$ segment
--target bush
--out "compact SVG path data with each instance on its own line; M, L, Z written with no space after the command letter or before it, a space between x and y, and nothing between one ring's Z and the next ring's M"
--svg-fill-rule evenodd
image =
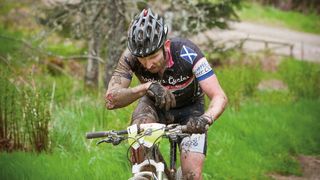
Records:
M307 62L298 61L291 59L287 59L281 63L279 68L279 72L281 76L281 77L288 85L290 91L298 98L319 98L320 96L320 65L318 64Z
M222 87L227 95L227 96L229 100L229 105L237 110L238 109L240 108L240 104L245 97L252 96L256 90L257 85L260 81L261 77L261 73L259 72L257 68L254 68L246 67L243 65L240 66L236 65L234 66L229 66L225 67L222 69L220 69L218 73L218 77Z
M7 71L3 70L0 74L0 141L1 143L0 150L12 151L13 150L34 150L38 152L43 150L47 150L49 141L48 136L48 125L51 118L48 100L49 96L45 93L41 92L34 84L31 86L19 86L15 84L14 80Z

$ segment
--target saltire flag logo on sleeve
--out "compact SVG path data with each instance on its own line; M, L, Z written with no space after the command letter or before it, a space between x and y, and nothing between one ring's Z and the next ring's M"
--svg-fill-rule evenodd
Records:
M196 55L195 51L188 47L183 45L183 46L180 52L180 57L182 58L191 64L193 64L194 59L197 57L197 53Z

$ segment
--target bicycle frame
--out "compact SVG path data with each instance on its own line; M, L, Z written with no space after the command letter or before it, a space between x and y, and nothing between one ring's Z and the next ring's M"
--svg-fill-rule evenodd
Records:
M132 168L132 172L136 177L144 175L149 175L150 172L141 171L144 166L153 166L156 170L157 173L156 178L159 179L163 179L163 174L165 173L168 179L175 179L175 175L176 171L175 167L176 165L176 157L177 137L168 136L170 143L170 169L168 169L165 161L157 147L155 150L156 155L159 162L155 161L156 157L153 159L146 159L142 162L138 164L134 164ZM128 142L132 148L137 149L140 145L145 147L150 148L154 147L156 143L160 142L165 132L165 125L157 123L150 123L148 124L140 124L140 128L144 130L138 135L138 129L137 125L133 125L127 128L129 137ZM135 139L138 141L133 141L130 139ZM151 173L151 177L155 175Z

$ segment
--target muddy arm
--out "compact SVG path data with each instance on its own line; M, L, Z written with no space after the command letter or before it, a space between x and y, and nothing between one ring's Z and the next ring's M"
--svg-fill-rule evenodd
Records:
M144 95L145 95L151 83L152 82L144 83L132 88L129 88L129 87L131 80L128 79L120 76L113 76L110 81L109 84L108 89L105 96L106 106L107 109L113 109L120 108L126 106L130 104Z

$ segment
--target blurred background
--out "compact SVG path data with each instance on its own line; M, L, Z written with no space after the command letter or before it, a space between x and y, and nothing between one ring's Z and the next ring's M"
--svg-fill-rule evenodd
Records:
M212 66L229 99L228 107L222 116L210 129L208 136L208 151L203 174L204 179L320 179L320 59L320 2L316 0L178 0L152 1L126 0L0 0L0 179L128 179L132 171L126 155L128 146L124 144L116 147L109 145L96 146L94 141L85 140L85 132L114 129L125 129L129 124L131 115L136 103L121 109L110 111L104 107L104 94L111 75L121 53L126 47L127 30L133 17L144 8L149 8L165 17L170 33L168 38L178 36L190 39L199 46ZM160 146L167 158L170 150L167 142L162 142ZM134 79L131 86L138 85L138 80Z

